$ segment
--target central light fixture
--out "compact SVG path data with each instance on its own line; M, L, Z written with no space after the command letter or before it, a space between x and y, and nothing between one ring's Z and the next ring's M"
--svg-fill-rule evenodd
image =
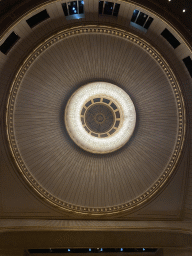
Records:
M102 97L92 98L84 105L82 110L81 113L81 120L82 124L87 132L93 136L102 138L107 137L111 135L117 131L120 124L121 119L120 118L120 111L115 103L113 102L114 100L109 97L105 96L104 98Z
M68 132L73 141L79 146L85 150L94 153L101 154L110 153L122 147L130 138L134 130L136 122L136 114L134 105L131 99L127 93L119 87L113 84L104 82L94 82L81 87L70 97L65 110L65 124Z

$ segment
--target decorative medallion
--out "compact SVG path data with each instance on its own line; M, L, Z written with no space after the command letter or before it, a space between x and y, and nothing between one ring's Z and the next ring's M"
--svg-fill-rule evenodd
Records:
M68 102L65 112L65 121L68 132L70 136L74 141L77 144L82 148L90 152L102 154L114 151L122 147L129 139L134 131L136 120L136 112L132 101L126 92L120 88L112 84L104 82L94 82L86 85L77 90L71 97Z

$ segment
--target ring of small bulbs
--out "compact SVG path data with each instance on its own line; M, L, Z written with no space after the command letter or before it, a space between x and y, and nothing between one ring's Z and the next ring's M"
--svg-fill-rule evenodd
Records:
M136 121L136 113L134 105L130 97L124 90L117 86L113 84L105 82L93 82L95 83L90 83L79 88L70 98L67 104L65 111L65 122L66 128L71 138L78 146L87 151L93 153L100 154L104 154L109 153L115 151L125 145L128 141L132 135L135 127ZM81 121L81 112L84 105L89 99L95 97L107 97L113 99L116 103L120 111L121 121L120 127L116 133L112 136L106 137L107 138L94 137L85 130Z

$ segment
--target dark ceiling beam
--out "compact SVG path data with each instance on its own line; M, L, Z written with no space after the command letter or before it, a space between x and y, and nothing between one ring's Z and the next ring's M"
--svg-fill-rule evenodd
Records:
M178 230L177 232L168 230L142 230L118 231L66 231L57 231L59 230L51 231L41 231L40 229L37 231L17 231L11 230L4 232L0 234L0 249L5 250L10 248L13 249L33 249L66 248L192 248L192 234Z

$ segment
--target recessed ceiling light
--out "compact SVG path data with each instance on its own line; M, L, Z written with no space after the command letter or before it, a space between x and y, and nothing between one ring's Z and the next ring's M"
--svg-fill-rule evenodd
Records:
M172 0L167 0L170 1Z
M184 10L183 8L183 12L186 12L185 8Z

